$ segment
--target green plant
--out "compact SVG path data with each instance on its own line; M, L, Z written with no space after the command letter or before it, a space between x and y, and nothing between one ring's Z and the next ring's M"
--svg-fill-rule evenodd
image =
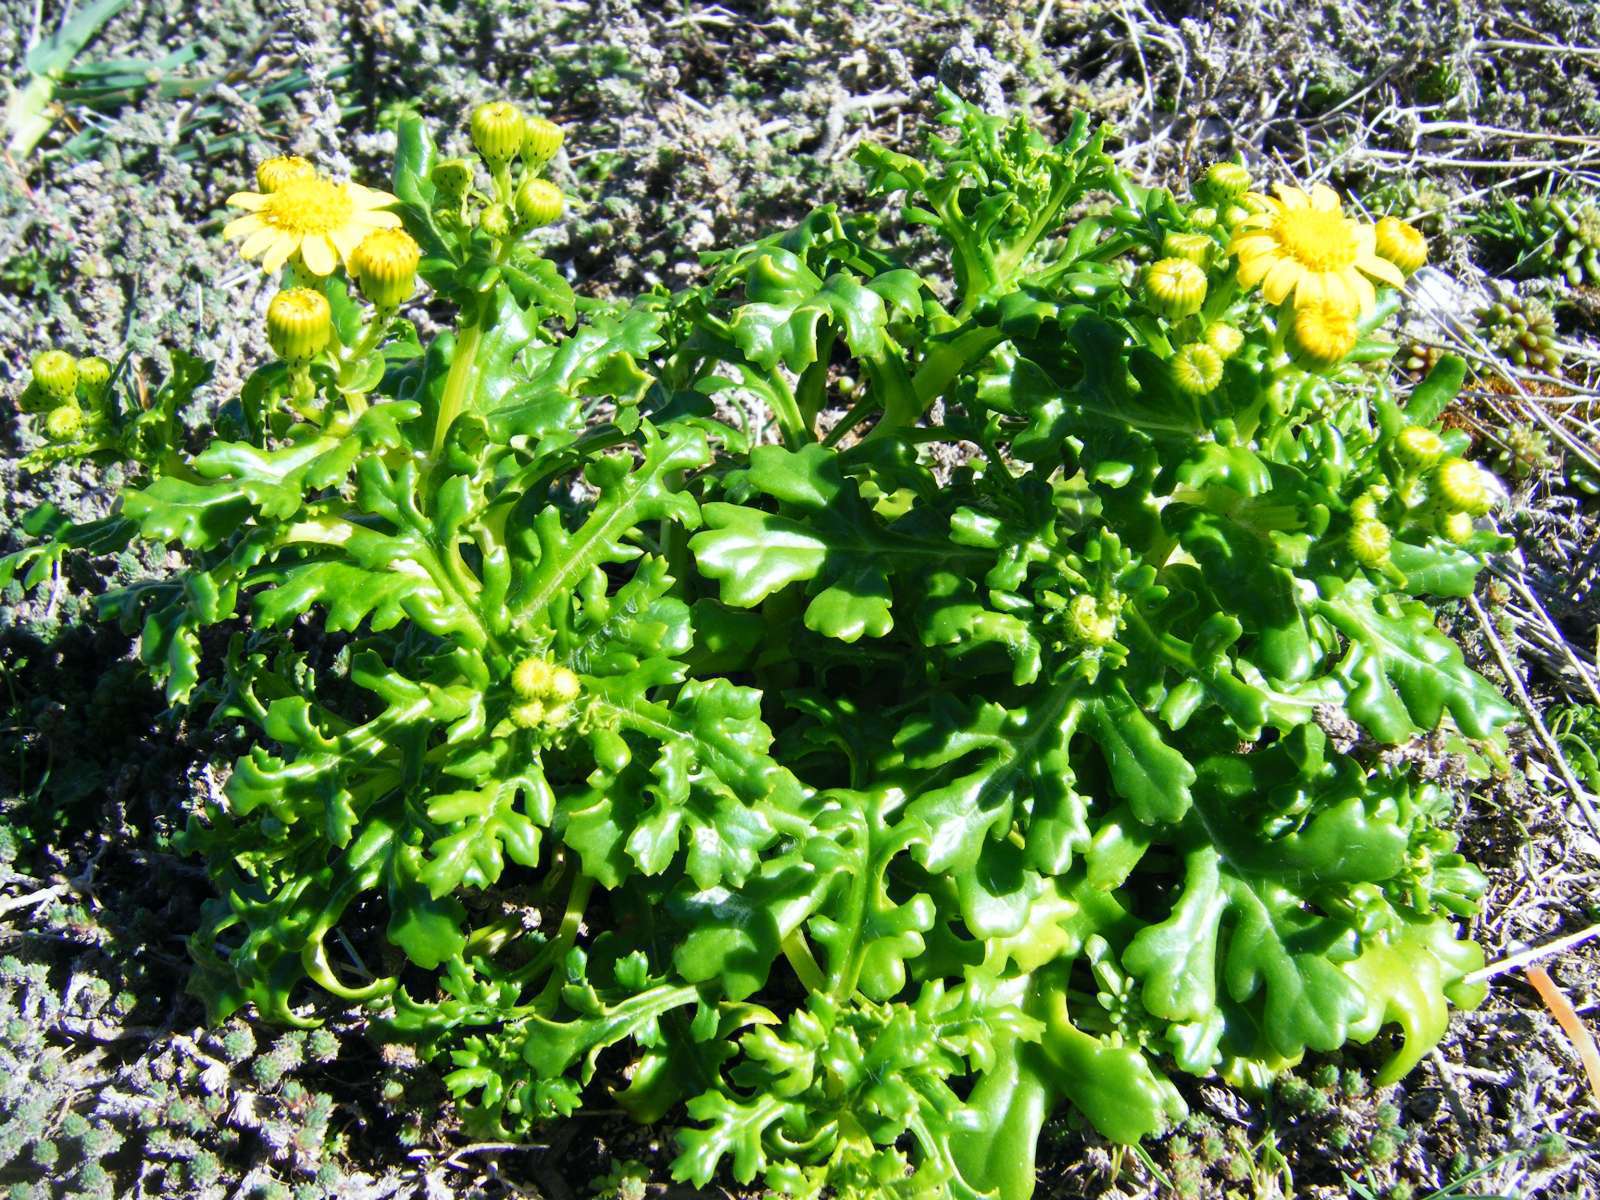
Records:
M285 357L252 376L217 439L192 457L169 445L109 519L12 554L2 570L35 579L73 544L148 540L182 549L181 572L103 597L173 701L254 728L258 740L184 835L221 890L194 939L195 987L218 1019L250 1003L273 1022L313 1024L300 1003L318 993L370 1006L376 1032L441 1064L472 1132L503 1138L578 1108L601 1073L638 1119L687 1110L674 1177L704 1185L721 1166L790 1194L1028 1196L1042 1124L1067 1103L1113 1141L1135 1143L1182 1118L1178 1071L1261 1087L1303 1055L1401 1030L1382 1080L1407 1072L1482 989L1463 980L1483 959L1451 921L1474 910L1483 880L1454 850L1451 796L1375 750L1446 728L1454 746L1495 751L1512 710L1436 627L1425 599L1471 593L1492 496L1459 434L1430 432L1465 368L1445 357L1402 407L1381 374L1399 272L1327 188L1262 197L1233 166L1223 213L1127 181L1082 117L1059 144L951 98L927 161L867 146L860 165L949 248L953 293L895 261L867 216L821 208L796 227L720 256L705 286L621 304L577 299L519 226L513 113L479 110L472 130L487 167L438 160L420 122L401 121L393 199L430 285L461 317L425 348L392 309L364 305L321 238L341 239L325 182L250 195L245 250L292 257L270 333ZM1289 1169L1272 1141L1238 1147L1242 1173L1275 1180ZM297 1058L274 1048L252 1068L270 1088Z
M1474 225L1477 233L1516 256L1509 273L1518 278L1544 278L1575 286L1600 287L1600 202L1594 195L1569 191L1560 193L1539 195L1529 199L1507 198L1496 208L1484 212Z

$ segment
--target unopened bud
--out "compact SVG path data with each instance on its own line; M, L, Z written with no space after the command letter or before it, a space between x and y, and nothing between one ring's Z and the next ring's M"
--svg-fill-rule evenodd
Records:
M547 659L536 657L531 657L518 664L512 675L512 687L517 694L525 699L542 697L548 694L555 669Z
M538 228L552 223L561 217L563 209L563 194L557 186L543 178L531 177L523 180L515 195L515 204L518 221L524 228Z
M291 183L316 178L316 167L308 160L299 156L287 155L270 157L257 165L256 174L259 190L264 193L275 193Z
M524 162L529 171L538 172L555 157L563 142L564 132L561 127L541 116L531 116L526 119L521 149Z
M1388 561L1392 538L1389 528L1380 521L1372 520L1359 520L1352 527L1349 534L1348 543L1351 554L1362 566L1369 568L1379 568Z
M438 191L451 199L460 199L471 189L474 173L471 163L464 159L456 158L439 159L432 168L428 177Z
M1145 269L1144 290L1146 302L1154 310L1173 322L1199 311L1206 297L1207 281L1205 271L1186 259L1168 257L1162 259Z
M470 117L470 133L475 148L491 166L505 163L518 154L522 147L525 125L523 115L514 105L504 101L495 101L478 105Z
M1220 202L1231 201L1250 190L1252 180L1249 171L1240 164L1225 161L1212 164L1203 176L1201 190L1210 198Z
M1439 464L1433 476L1436 493L1449 511L1461 512L1473 517L1486 515L1492 507L1493 497L1480 468L1463 458L1453 457Z
M294 288L278 292L269 304L267 315L268 341L275 353L285 361L297 363L307 361L326 348L331 336L331 311L327 300L320 292L309 288Z
M1445 452L1444 442L1435 432L1420 426L1410 426L1401 430L1396 439L1395 447L1397 455L1404 464L1415 469L1424 469L1436 463Z
M1245 338L1243 333L1235 326L1221 321L1207 327L1204 335L1206 344L1225 360L1236 354L1243 345Z
M58 349L52 349L43 352L35 357L31 365L35 383L53 400L59 404L74 397L78 376L78 363L69 353Z
M1184 394L1196 396L1207 394L1215 390L1222 380L1224 369L1223 358L1208 345L1196 343L1183 346L1175 354L1170 364L1171 376L1175 387Z
M57 442L68 442L74 440L82 431L84 424L84 418L81 410L75 402L70 402L52 409L47 415L44 422L45 433L50 440Z
M78 397L84 404L97 405L104 399L111 375L112 365L105 359L98 356L90 356L79 360L77 364L78 372L76 391Z
M485 207L479 217L480 228L490 236L496 239L503 239L510 236L512 229L511 212L505 204L493 203Z
M394 309L412 297L416 287L416 273L421 255L419 244L403 229L380 229L368 233L350 257L350 268L366 298L380 309Z

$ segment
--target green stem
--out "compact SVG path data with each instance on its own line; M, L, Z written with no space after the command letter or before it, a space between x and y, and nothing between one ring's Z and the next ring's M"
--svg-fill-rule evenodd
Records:
M781 944L782 951L801 982L812 992L824 992L828 990L826 977L813 956L801 930L797 928L784 938Z
M991 326L970 327L952 339L937 346L928 354L914 375L912 385L921 412L926 412L929 406L944 393L958 376L980 361L1006 338L999 328Z
M456 341L450 370L447 377L436 420L431 454L436 458L441 453L449 428L460 414L472 389L477 351L482 340L483 328L480 319L472 318L463 326Z

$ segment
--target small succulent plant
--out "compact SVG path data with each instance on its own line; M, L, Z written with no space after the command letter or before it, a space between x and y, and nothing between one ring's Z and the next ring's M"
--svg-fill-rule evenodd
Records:
M1557 340L1553 312L1546 303L1534 296L1505 292L1501 297L1478 311L1476 315L1481 335L1494 352L1515 367L1554 374L1561 368L1562 354Z

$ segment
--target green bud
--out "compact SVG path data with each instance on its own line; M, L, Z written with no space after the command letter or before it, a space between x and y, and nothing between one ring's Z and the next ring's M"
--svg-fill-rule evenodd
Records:
M536 699L546 696L549 692L556 667L545 658L531 657L518 664L512 675L512 686L517 695L525 699Z
M503 164L521 152L525 128L525 118L514 105L504 101L494 101L477 106L470 119L470 133L475 148L491 166Z
M505 204L495 203L485 207L479 217L480 227L494 239L503 239L511 235L512 229L511 212Z
M54 408L46 416L44 426L47 437L53 442L69 442L77 438L84 428L84 419L82 411L74 401Z
M1431 430L1418 426L1410 426L1401 430L1396 439L1396 454L1404 464L1414 469L1424 469L1432 466L1444 454L1445 448L1443 440Z
M70 354L58 349L52 349L43 352L35 357L32 364L34 382L57 403L62 403L72 398L76 389L78 377L78 363Z
M1452 457L1439 464L1433 475L1434 491L1448 510L1465 513L1473 517L1485 516L1493 506L1493 497L1480 468L1463 458Z
M460 199L471 189L474 173L471 163L464 159L456 158L438 160L431 169L429 178L439 192L452 199Z
M77 396L84 403L94 406L99 405L105 397L112 371L112 366L107 360L98 356L89 356L78 361Z
M515 195L515 207L519 224L525 228L539 228L550 224L561 217L563 209L563 196L559 188L546 179L533 177L523 180Z
M1170 362L1170 372L1173 384L1183 394L1196 396L1209 394L1219 386L1223 377L1224 367L1222 356L1207 344L1195 343L1181 347Z
M1379 568L1388 562L1392 536L1387 526L1377 520L1358 520L1351 528L1348 540L1348 545L1351 553L1358 563L1367 568Z
M1072 633L1077 640L1091 647L1102 647L1114 641L1118 621L1115 616L1105 611L1094 596L1084 593L1074 597L1069 608Z
M555 157L564 139L564 132L561 127L543 117L533 116L526 119L521 150L524 162L529 171L538 172Z
M1225 161L1215 163L1210 166L1200 182L1198 190L1208 198L1220 202L1230 201L1250 190L1252 181L1249 171L1240 164Z
M1445 539L1456 545L1465 545L1471 538L1475 530L1473 518L1465 512L1451 512L1441 515L1438 521L1438 533Z

